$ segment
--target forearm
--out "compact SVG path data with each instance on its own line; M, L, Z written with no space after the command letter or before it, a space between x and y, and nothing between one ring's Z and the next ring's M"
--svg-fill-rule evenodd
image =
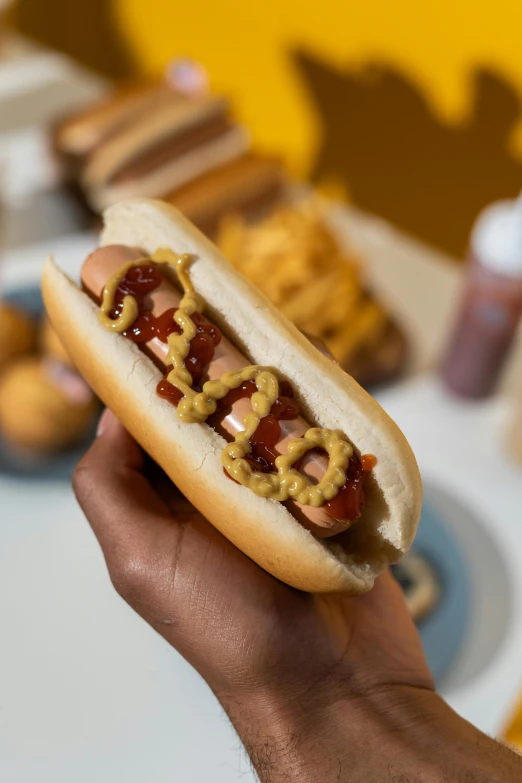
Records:
M266 703L257 703L255 711L251 705L245 710L234 708L228 710L262 783L310 783L336 781L355 783L509 783L522 780L522 759L505 747L484 735L458 716L436 694L412 688L394 688L371 697L343 700L317 707L305 701L300 710L284 709Z

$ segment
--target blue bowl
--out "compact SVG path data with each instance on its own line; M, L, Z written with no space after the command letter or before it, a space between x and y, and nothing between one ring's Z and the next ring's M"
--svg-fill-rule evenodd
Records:
M468 564L459 544L451 532L451 528L438 512L425 501L423 508L418 532L413 549L431 564L440 582L441 592L438 603L433 612L419 623L419 630L429 666L439 687L455 660L466 637L472 612L472 588Z

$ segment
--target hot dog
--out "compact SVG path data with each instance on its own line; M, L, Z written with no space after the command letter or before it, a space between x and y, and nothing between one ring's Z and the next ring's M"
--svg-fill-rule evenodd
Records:
M43 278L44 298L53 326L89 382L151 455L213 524L266 570L295 587L312 591L346 590L355 594L369 589L382 569L410 547L420 512L421 487L417 466L406 440L377 404L334 364L317 352L268 302L227 264L218 251L173 209L157 202L134 200L108 210L101 249L89 256L82 269L83 295L48 261ZM161 396L175 402L177 412Z
M337 512L344 515L338 520L322 507L303 506L288 500L288 507L297 519L318 537L332 536L347 529L362 513L365 499L363 485L365 471L358 469L358 465L353 466L354 477L344 491L345 503L337 501L335 508L343 508L349 505L349 509ZM82 268L81 278L84 288L99 302L108 279L115 275L127 262L137 262L146 255L142 250L119 245L100 248L87 258ZM251 364L227 338L223 337L215 348L214 357L206 369L205 379L217 380L225 373L241 370ZM244 419L251 411L250 398L243 397L233 402L229 412L217 413L212 419L212 425L217 432L230 440L243 430ZM147 296L146 309L155 319L161 319L165 314L178 309L182 298L181 293L164 277L161 283ZM294 417L297 411L289 411L293 418L279 420L281 436L275 445L277 452L286 453L289 441L304 436L311 426L300 416ZM167 343L158 337L154 337L141 343L162 371L167 372L169 348ZM323 455L314 454L304 459L300 471L318 481L325 473L329 463ZM365 465L373 463L368 457ZM140 331L139 324L133 331Z

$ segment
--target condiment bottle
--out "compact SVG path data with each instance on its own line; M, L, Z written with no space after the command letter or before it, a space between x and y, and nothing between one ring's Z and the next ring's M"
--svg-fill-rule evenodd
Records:
M517 409L514 416L509 422L509 426L507 431L506 446L507 444L508 453L512 460L522 465L522 410Z
M483 398L489 396L494 390L513 341L522 311L522 194L518 200L498 202L485 209L479 217L472 232L470 243L470 254L466 284L458 317L443 366L443 378L449 389L461 396L471 398Z

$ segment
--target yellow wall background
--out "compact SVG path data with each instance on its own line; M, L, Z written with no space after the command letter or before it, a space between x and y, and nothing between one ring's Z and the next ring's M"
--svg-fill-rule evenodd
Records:
M522 0L393 0L202 0L193 3L153 0L18 0L12 18L21 30L77 56L90 65L117 77L160 73L169 59L182 54L201 60L209 69L215 87L231 95L238 115L250 126L257 144L267 150L283 153L293 173L327 181L336 180L335 159L340 161L339 185L363 208L380 213L410 231L459 255L463 252L469 226L479 208L495 198L514 195L522 185L522 55ZM297 50L318 61L325 72L318 77L329 107L325 117L297 60ZM380 92L368 66L377 63L382 72ZM488 70L482 97L476 80L481 68ZM354 136L353 123L366 111L367 117ZM335 155L325 162L325 146L334 148ZM383 104L387 101L386 113L373 103ZM350 94L359 100L350 108Z
M172 55L182 52L206 62L217 86L231 92L236 98L244 119L251 125L259 142L270 148L283 149L296 170L306 171L316 138L317 127L301 83L289 56L289 50L304 47L340 68L362 66L370 60L384 61L413 76L440 114L449 121L461 121L469 110L469 76L476 64L492 66L522 90L522 2L518 0L457 0L418 1L414 0L321 0L218 0L199 3L176 3L169 0L119 0L116 4L117 16L143 68L148 72L157 72ZM518 147L522 151L522 135L518 133Z

